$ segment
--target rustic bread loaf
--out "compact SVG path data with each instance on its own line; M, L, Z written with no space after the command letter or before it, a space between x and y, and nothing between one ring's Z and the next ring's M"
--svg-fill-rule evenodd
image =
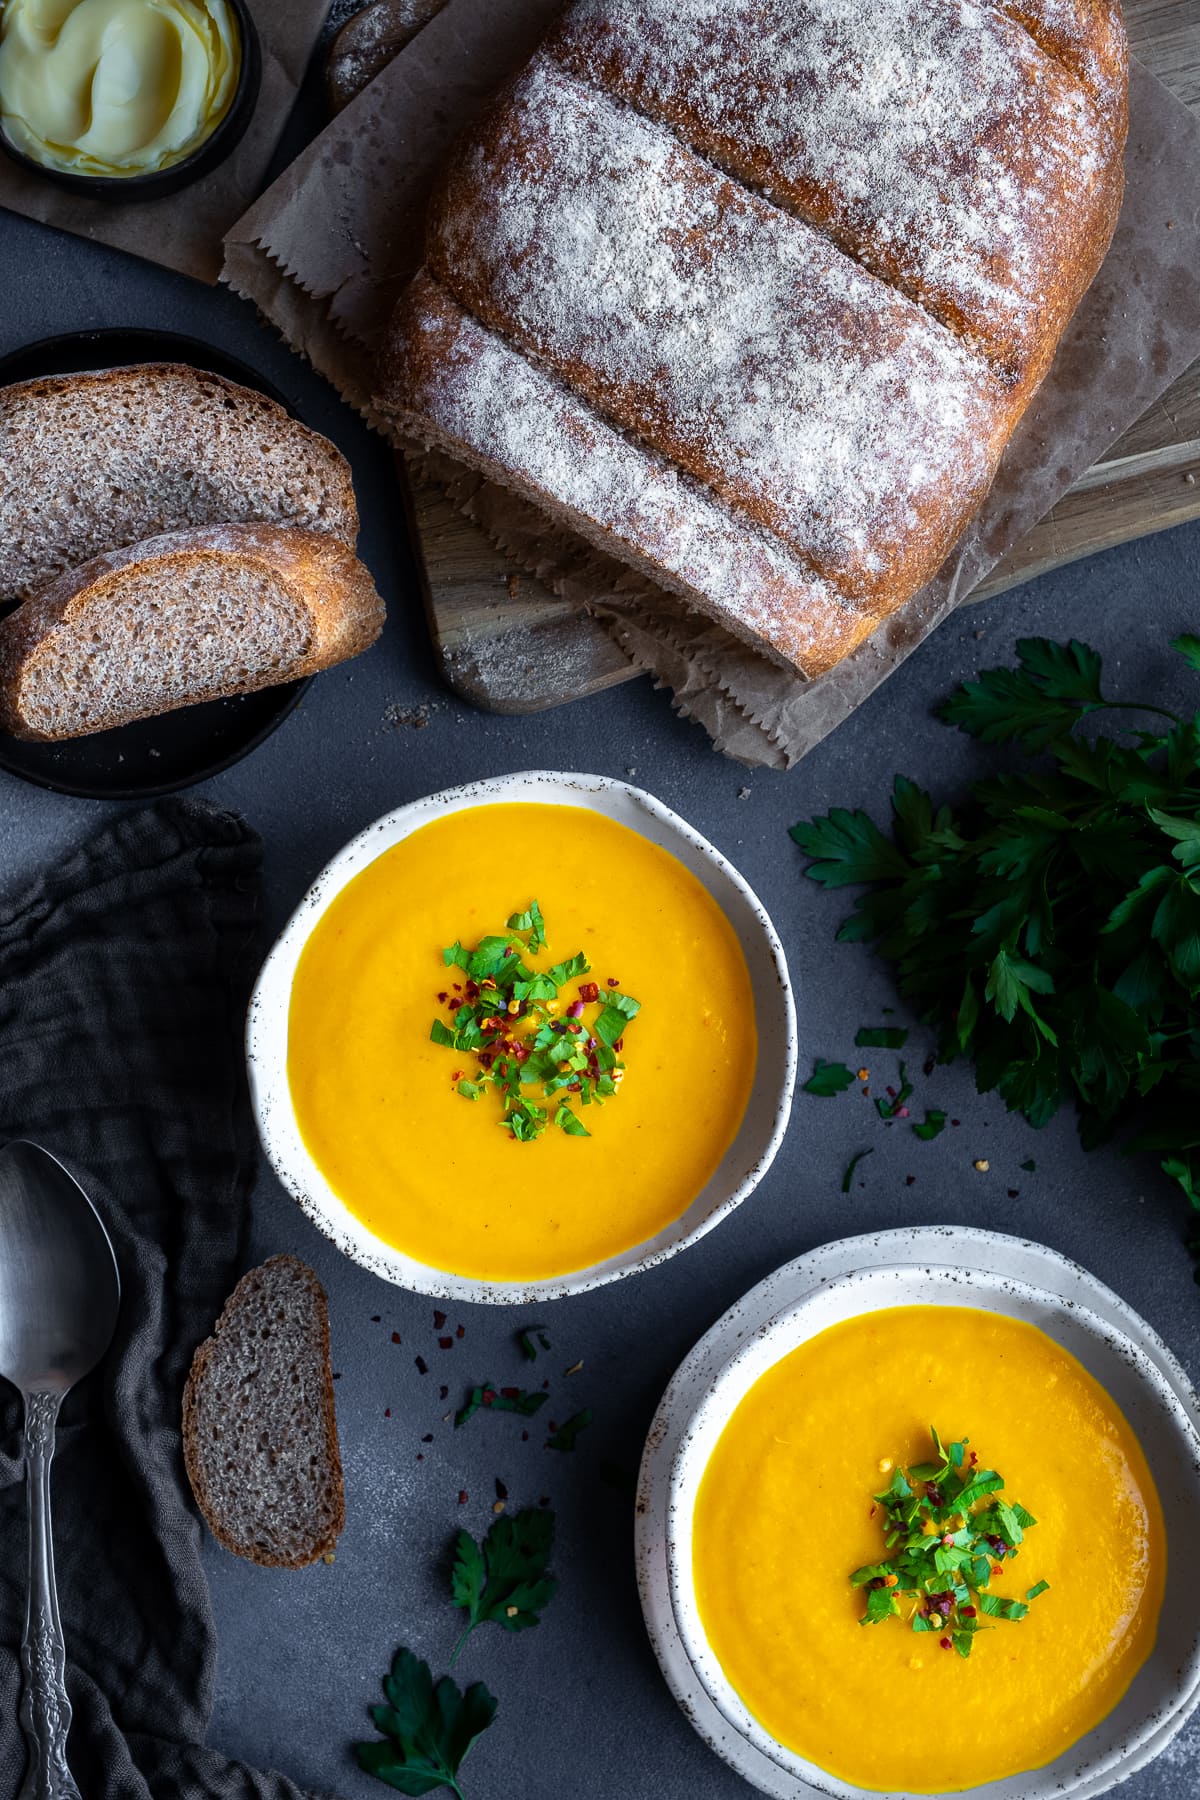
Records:
M107 550L185 527L232 522L271 522L329 534L354 549L359 522L349 466L333 444L297 421L267 396L207 372L181 365L159 363L30 380L0 390L0 602L22 598L50 577Z
M45 740L77 737L198 702L241 693L301 678L358 654L378 638L385 612L368 572L344 544L326 535L271 525L231 524L169 534L99 556L55 578L0 622L0 727L16 737Z
M230 1551L264 1565L298 1569L332 1552L344 1524L344 1492L336 1423L325 1294L313 1271L293 1256L279 1255L242 1277L225 1305L212 1336L197 1348L183 1396L182 1433L186 1469L198 1505L215 1537Z
M575 0L532 61L455 152L430 204L426 267L399 302L381 351L376 407L400 434L458 456L809 677L827 670L932 576L988 490L1002 454L1111 238L1122 196L1127 77L1125 41L1116 0L781 0Z

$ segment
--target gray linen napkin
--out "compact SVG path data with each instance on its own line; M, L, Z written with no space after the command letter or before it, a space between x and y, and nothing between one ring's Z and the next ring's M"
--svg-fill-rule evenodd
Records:
M13 905L0 907L0 1137L29 1136L60 1156L96 1200L115 1242L124 1289L118 1336L102 1368L68 1397L61 1415L53 1490L59 1592L68 1652L72 1768L85 1800L303 1800L293 1782L232 1764L202 1746L212 1706L216 1639L200 1554L202 1526L190 1500L180 1449L180 1395L193 1347L209 1330L237 1272L256 1149L243 1075L242 1026L257 961L261 851L258 839L237 816L202 803L169 800L121 819L54 868ZM17 1794L26 1758L17 1716L25 1547L24 1499L14 1391L0 1386L0 1800Z

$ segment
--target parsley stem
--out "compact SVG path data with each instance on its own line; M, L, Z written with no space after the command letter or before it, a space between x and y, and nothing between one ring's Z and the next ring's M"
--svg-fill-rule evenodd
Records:
M468 1624L458 1640L450 1657L448 1666L453 1669L458 1657L475 1627L477 1621L472 1620Z
M1102 710L1133 710L1152 714L1169 719L1177 725L1181 722L1178 716L1169 710L1148 703L1138 702L1121 702L1105 701L1084 709L1089 713Z

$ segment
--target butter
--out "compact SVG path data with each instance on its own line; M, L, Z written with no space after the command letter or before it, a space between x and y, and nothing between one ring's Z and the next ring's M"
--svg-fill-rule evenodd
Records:
M14 147L48 168L96 176L130 177L169 167L200 148L228 111L236 89L242 53L238 24L225 0L0 0L0 125Z

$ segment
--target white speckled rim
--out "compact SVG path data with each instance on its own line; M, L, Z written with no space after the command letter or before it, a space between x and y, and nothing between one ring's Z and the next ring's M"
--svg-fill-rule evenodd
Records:
M310 1219L347 1255L384 1279L435 1298L502 1304L527 1304L582 1292L658 1264L705 1234L751 1193L772 1164L788 1123L797 1063L795 1012L783 948L765 910L741 875L708 841L652 795L607 777L527 771L448 790L397 809L360 833L324 869L297 908L265 961L250 1002L246 1039L251 1095L261 1141L276 1174ZM756 1076L741 1128L715 1173L681 1217L654 1237L603 1263L545 1281L487 1283L423 1265L386 1243L355 1218L328 1183L303 1143L295 1119L286 1072L288 1015L293 978L300 954L320 915L346 884L387 850L433 820L480 805L516 802L589 808L631 828L681 861L721 906L739 938L751 976L759 1039Z
M651 1428L639 1486L638 1531L639 1583L651 1638L675 1695L705 1739L762 1791L790 1799L817 1794L848 1800L862 1793L776 1744L747 1712L706 1642L691 1585L691 1524L698 1482L731 1411L760 1374L805 1339L839 1320L896 1304L975 1305L1035 1323L1073 1353L1112 1394L1138 1433L1158 1485L1167 1523L1171 1574L1155 1651L1112 1715L1047 1768L968 1790L989 1800L1092 1800L1156 1755L1179 1730L1200 1699L1200 1622L1192 1600L1200 1582L1200 1552L1194 1527L1200 1500L1200 1441L1196 1401L1181 1370L1149 1328L1101 1284L1051 1251L994 1234L931 1228L833 1244L778 1271L721 1320L681 1366ZM994 1272L946 1260L949 1253L973 1252Z

